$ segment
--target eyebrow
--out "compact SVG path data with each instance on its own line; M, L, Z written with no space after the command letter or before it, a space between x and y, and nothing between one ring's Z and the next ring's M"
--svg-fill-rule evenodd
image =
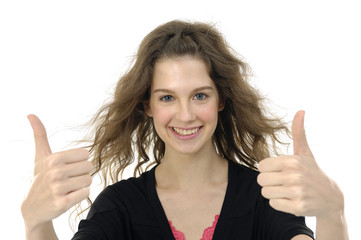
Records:
M191 91L193 92L197 92L207 90L214 90L214 87L208 86L201 86L203 87L196 88ZM153 94L159 92L170 93L174 93L174 91L169 89L156 89L152 91Z

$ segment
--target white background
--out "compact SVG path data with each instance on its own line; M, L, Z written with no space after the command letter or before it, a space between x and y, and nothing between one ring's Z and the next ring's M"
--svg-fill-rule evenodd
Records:
M360 173L360 136L361 130L360 97L361 11L357 1L205 1L188 0L170 1L38 1L13 1L0 1L0 100L1 122L0 126L1 168L0 180L2 216L0 222L0 238L24 239L24 229L19 207L31 179L34 149L31 129L26 118L27 114L36 113L46 125L53 150L58 151L71 147L71 142L82 137L84 133L76 128L87 121L111 94L115 83L126 69L142 38L155 27L169 20L182 19L202 21L215 23L232 47L250 63L254 73L254 82L271 101L275 112L290 122L298 109L306 109L306 129L310 145L322 169L340 184L346 199L346 211L351 239L361 239L361 235L358 231L360 211L359 197ZM60 239L68 239L72 236L66 213L54 222ZM314 221L309 219L310 226L314 229ZM95 186L93 196L97 192Z

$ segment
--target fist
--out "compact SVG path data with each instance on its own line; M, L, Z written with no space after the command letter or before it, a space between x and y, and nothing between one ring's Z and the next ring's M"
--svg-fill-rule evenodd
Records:
M292 131L294 151L294 155L290 156L282 156L265 159L260 162L258 168L260 172L257 180L262 189L262 195L269 200L270 205L277 210L293 214L299 216L307 216L326 217L343 209L344 202L342 193L336 183L332 180L319 168L307 142L304 126L304 111L299 111L295 116L292 125Z
M86 198L89 194L89 187L93 178L91 178L92 164L88 160L89 155L87 150L83 149L74 149L62 152L52 153L49 144L45 128L39 119L34 115L29 115L28 118L34 132L35 148L35 158L33 180L30 188L22 204L21 208L24 219L27 225L33 227L51 220L57 217L66 211L72 206Z

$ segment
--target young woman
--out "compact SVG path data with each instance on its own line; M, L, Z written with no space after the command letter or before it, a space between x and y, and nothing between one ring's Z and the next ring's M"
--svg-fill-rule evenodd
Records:
M89 153L83 149L75 149L58 153L51 153L44 126L36 116L32 115L28 117L34 132L36 147L34 178L31 188L22 205L22 210L28 239L57 239L51 220L88 196L91 174L101 172L107 187L93 203L86 219L80 222L78 231L72 239L204 239L313 239L313 233L306 227L303 216L317 216L317 239L348 239L344 211L342 192L333 181L326 176L318 166L307 143L303 125L304 111L297 112L293 121L292 130L294 156L277 156L276 145L280 143L279 136L282 132L288 133L287 127L278 119L268 117L260 95L247 83L248 65L233 54L219 32L208 24L173 21L158 27L145 37L139 48L134 66L120 80L116 88L113 101L101 109L95 118L95 132L90 151L92 164L88 161ZM135 151L138 160L134 173L137 177L121 181L123 170L135 161Z

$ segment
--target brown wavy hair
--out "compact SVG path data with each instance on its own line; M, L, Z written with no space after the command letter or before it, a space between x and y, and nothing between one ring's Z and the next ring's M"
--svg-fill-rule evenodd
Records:
M165 145L156 132L151 118L146 115L144 105L150 98L150 90L155 63L162 58L188 56L200 58L207 64L210 76L217 88L221 100L224 104L224 109L219 114L219 121L213 136L213 143L219 155L227 159L246 165L250 168L257 169L257 163L261 160L270 156L271 152L276 151L276 144L281 142L279 138L279 132L288 132L286 125L277 117L267 117L267 112L263 104L263 97L247 82L250 75L250 68L228 45L224 38L213 25L202 23L195 23L183 21L171 21L156 28L145 37L141 43L132 66L120 79L116 86L114 96L111 102L100 109L92 121L95 127L90 151L94 169L94 174L100 172L105 185L119 181L125 169L135 162L134 176L141 174L144 166L148 167L161 162L165 151Z

